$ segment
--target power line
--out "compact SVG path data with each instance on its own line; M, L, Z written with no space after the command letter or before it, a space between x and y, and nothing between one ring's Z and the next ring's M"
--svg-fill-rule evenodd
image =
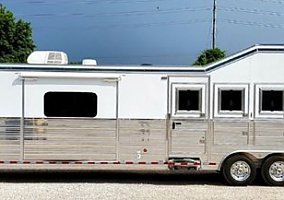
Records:
M138 3L149 3L162 2L171 1L169 0L82 0L74 2L70 2L70 0L58 0L55 2L53 2L49 0L22 0L19 2L29 4L44 5L48 5L61 3L70 4L70 3L77 4L84 4L88 5L99 4L106 4L104 3L113 4L119 4ZM19 3L14 0L16 2L11 2L14 3Z
M219 21L224 22L232 24L241 25L250 26L266 28L280 29L284 29L284 24L279 24L265 23L261 23L253 21L245 21L230 19L223 19Z
M195 20L175 21L154 22L152 23L145 23L125 24L117 24L101 25L97 25L81 27L76 27L77 28L79 28L85 31L97 29L97 30L104 29L124 28L146 28L151 27L155 28L165 26L171 26L188 25L193 24L210 23L210 20L206 19L195 19ZM64 30L68 31L73 30L75 27L73 26L68 28L68 27L64 26L66 27L59 27L53 30L60 31ZM50 29L50 27L47 27L44 26L40 27L35 27L42 30L45 29Z
M114 12L110 12L91 14L86 14L82 12L70 13L43 13L27 14L23 14L19 16L26 17L66 17L71 16L90 17L109 16L131 16L150 15L157 15L168 14L184 12L197 12L204 11L208 11L212 10L208 7L194 8L196 9L186 7L184 8L175 8L169 9L149 10L144 10L128 11Z
M235 7L218 7L218 10L223 11L235 12L239 12L251 14L264 15L278 16L284 16L284 13L280 12L273 11L269 11L254 9L250 9Z
M90 4L105 3L105 2L113 4L131 3L149 3L160 2L171 1L169 0L129 0L131 1L123 0L104 0L100 1L88 0L84 0L86 1L82 1L82 3Z
M264 3L273 3L276 4L274 3L279 4L283 4L284 2L284 0L244 0L247 1L252 1ZM224 0L226 1L228 0ZM233 0L235 1L237 1L235 0ZM240 0L237 0L238 1Z
M252 1L256 1L266 3L272 3L283 4L284 2L284 0L250 0Z
M193 20L177 21L155 22L151 23L145 23L127 24L116 24L105 26L94 26L89 28L92 28L100 27L105 28L133 28L150 27L168 26L170 26L187 25L192 24L209 23L211 21L207 19L197 19Z

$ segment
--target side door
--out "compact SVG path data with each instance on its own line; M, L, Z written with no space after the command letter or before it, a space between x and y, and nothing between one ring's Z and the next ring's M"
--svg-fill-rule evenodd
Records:
M191 157L198 156L205 153L206 149L206 139L208 131L208 103L207 99L208 95L208 77L170 77L169 81L170 93L170 108L169 106L170 114L170 133L169 156L172 157Z
M249 85L248 83L214 83L214 111L213 128L213 142L214 152L220 153L224 153L239 149L246 149L249 143L250 135L252 127L251 126L249 116L249 102L250 98Z
M283 150L284 138L284 84L263 83L261 84L255 84L255 112L254 117L255 115L254 126L254 134L252 140L252 144L256 146L255 148L261 149L276 150Z
M112 81L101 78L80 78L64 75L64 77L43 77L29 78L25 79L25 116L24 149L24 159L34 160L116 160L117 154L117 81Z

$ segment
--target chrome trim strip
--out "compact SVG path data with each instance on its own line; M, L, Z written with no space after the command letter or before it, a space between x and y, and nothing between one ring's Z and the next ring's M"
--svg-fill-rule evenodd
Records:
M120 159L119 158L119 83L117 80L116 85L116 142L115 147L116 145L115 149L116 147L116 160Z
M22 79L22 107L20 125L20 160L23 161L24 159L24 131L25 127L24 123L25 119L25 79Z

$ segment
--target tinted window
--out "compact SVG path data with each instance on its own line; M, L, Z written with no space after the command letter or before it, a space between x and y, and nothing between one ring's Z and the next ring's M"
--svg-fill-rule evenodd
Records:
M241 90L222 90L220 96L220 101L221 110L226 111L242 111L243 107L243 91Z
M283 91L262 91L262 101L261 110L264 111L283 111Z
M45 94L44 99L44 114L48 117L95 117L97 114L97 96L95 93L83 92L49 92Z
M200 90L179 90L178 93L178 110L195 111L201 110L200 109Z

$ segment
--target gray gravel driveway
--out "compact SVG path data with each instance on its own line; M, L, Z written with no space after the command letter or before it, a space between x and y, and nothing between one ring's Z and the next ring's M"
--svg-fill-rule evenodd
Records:
M257 182L256 185L245 187L231 187L224 185L221 177L217 174L176 174L148 172L146 173L123 171L118 172L112 171L58 172L24 172L0 172L0 199L7 200L27 199L30 200L49 200L98 199L102 200L107 199L143 199L147 200L154 199L159 199L163 200L168 199L188 199L192 200L199 199L226 199L235 200L240 199L244 200L249 199L265 200L276 199L284 199L284 187L273 187L261 186L262 182Z

